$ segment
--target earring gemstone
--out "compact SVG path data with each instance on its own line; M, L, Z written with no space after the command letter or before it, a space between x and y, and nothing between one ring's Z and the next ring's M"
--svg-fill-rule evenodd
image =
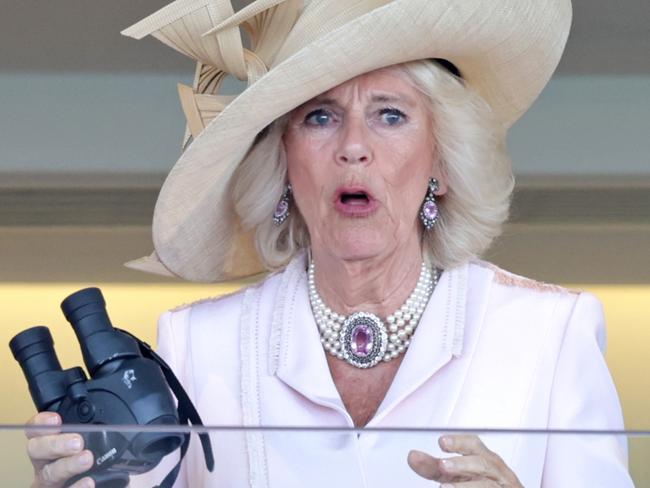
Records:
M438 215L438 208L436 203L427 199L423 205L422 209L422 213L424 217L428 220L435 221Z
M289 203L285 199L281 199L278 203L275 210L274 214L274 218L280 220L284 218L288 212L289 208Z
M286 189L282 196L278 202L274 211L273 219L274 223L278 226L280 225L289 217L290 211L291 185L287 185Z
M431 230L434 226L438 219L439 211L436 201L436 197L435 193L439 188L438 181L434 178L430 178L426 195L424 201L421 206L419 215L423 225L426 230Z

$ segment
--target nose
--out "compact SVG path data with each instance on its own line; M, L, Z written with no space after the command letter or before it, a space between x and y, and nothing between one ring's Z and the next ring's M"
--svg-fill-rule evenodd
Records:
M358 117L354 117L347 120L342 130L339 145L336 151L335 157L337 164L367 164L371 162L373 158L369 137L365 125L365 121Z

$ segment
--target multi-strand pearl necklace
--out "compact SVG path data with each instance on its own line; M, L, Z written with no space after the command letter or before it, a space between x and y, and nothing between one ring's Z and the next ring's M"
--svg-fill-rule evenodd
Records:
M314 275L315 267L311 260L308 272L309 297L316 323L319 328L323 346L327 352L359 368L368 368L376 365L382 360L386 362L396 358L408 348L412 336L429 299L437 283L439 274L435 268L432 272L423 261L418 281L413 291L402 306L391 315L386 317L387 326L377 315L366 312L356 312L348 316L338 314L327 307L317 292Z

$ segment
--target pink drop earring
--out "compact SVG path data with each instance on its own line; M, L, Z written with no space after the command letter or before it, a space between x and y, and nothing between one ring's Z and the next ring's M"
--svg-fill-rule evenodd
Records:
M290 215L290 204L292 193L291 185L287 184L286 188L274 211L273 220L276 226L280 226Z
M426 230L431 230L434 226L438 219L439 211L435 198L435 193L439 188L439 184L436 178L429 178L428 189L421 207L419 215L422 222Z

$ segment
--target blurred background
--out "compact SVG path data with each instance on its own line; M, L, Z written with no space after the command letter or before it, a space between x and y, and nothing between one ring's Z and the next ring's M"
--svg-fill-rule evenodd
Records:
M137 41L119 36L120 31L168 3L160 0L77 0L2 2L0 22L0 314L0 423L21 423L34 412L22 375L5 345L16 332L38 323L51 326L64 368L81 363L77 345L57 306L63 298L80 287L95 285L103 288L115 323L154 343L157 315L169 307L238 288L241 284L193 285L127 270L121 263L151 253L150 222L155 198L165 175L179 155L185 124L175 84L192 82L194 63L151 38ZM650 313L650 1L574 0L574 28L558 72L535 105L510 132L509 148L518 182L511 222L486 258L516 273L593 292L604 302L608 323L608 361L621 397L628 429L650 429ZM650 483L649 450L633 444L630 463L637 479ZM235 0L236 9L248 2Z

